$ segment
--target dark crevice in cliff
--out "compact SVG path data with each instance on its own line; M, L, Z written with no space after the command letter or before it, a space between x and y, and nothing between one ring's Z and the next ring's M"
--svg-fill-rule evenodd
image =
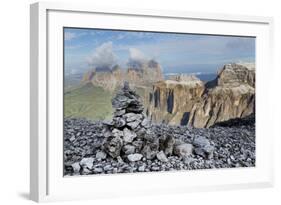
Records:
M154 92L154 106L155 108L160 107L160 90L158 89L157 88Z
M214 121L215 123L217 121L221 113L222 109L222 104L220 104L218 111L216 115L216 117Z
M209 113L209 117L204 126L202 127L207 127L211 119L211 116L213 116L214 112L213 108L214 110L214 105L212 105L210 110Z
M255 113L255 95L252 95L249 99L247 103L247 107L249 107L252 103L254 107L253 108L253 113ZM242 118L244 116L245 110L243 110L243 112L241 114L240 118Z
M149 103L151 103L153 99L153 93L149 93Z
M173 90L169 90L168 92L167 103L167 112L172 113L173 112L174 102L174 94Z
M197 113L197 110L194 110L193 115L190 116L192 116L191 119L190 118L188 124L190 125L194 125L195 117ZM192 108L192 110L193 110L193 109Z
M187 125L189 120L190 114L190 112L184 112L183 116L181 120L180 125Z

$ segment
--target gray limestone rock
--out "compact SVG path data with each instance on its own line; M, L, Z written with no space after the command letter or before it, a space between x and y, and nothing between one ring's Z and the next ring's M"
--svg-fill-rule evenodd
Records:
M127 123L128 126L132 128L130 129L136 129L141 122L142 121L135 121Z
M120 137L116 137L112 136L108 138L104 145L105 150L112 158L116 158L116 157L120 156L121 148L122 150L123 143L122 139Z
M158 152L156 156L158 157L156 158L162 162L168 162L169 161L164 152L163 151L159 151L161 152Z
M90 158L92 157L88 158L83 158L80 162L80 167L81 165L84 169L84 167L90 169L92 169L94 160L94 158Z
M127 155L135 153L136 148L135 147L135 146L128 144L124 146L123 145L122 151L123 151L125 155Z
M127 156L127 157L130 162L134 162L139 161L142 159L143 155L142 154L134 153L136 154L131 154Z
M126 120L126 122L130 122L143 120L141 119L143 118L142 114L128 113L124 115L124 116Z
M80 162L76 162L71 165L73 169L74 174L78 174L80 171L81 167L79 163Z
M132 131L127 128L126 127L123 131L123 139L124 143L131 143L137 135L136 134L136 133Z
M174 151L175 155L179 156L180 157L186 157L191 155L193 151L193 146L190 144L185 143L178 145L174 147Z
M96 158L100 160L106 159L107 155L106 153L102 151L98 151L96 154Z
M112 131L112 135L115 137L117 137L122 138L123 136L123 131L122 131L118 129L114 128Z

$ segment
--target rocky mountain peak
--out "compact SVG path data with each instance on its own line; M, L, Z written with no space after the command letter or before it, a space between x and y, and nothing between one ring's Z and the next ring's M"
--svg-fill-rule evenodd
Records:
M168 84L172 84L185 85L189 85L190 87L203 86L204 86L204 83L198 78L194 75L185 74L182 74L178 75L170 76L168 80L164 81Z
M158 81L163 80L163 76L161 67L159 63L155 60L143 61L130 60L128 64L127 70L123 69L118 65L114 65L112 68L106 67L101 67L95 68L85 73L83 77L82 82L90 82L94 85L99 86L107 90L113 91L117 86L121 86L124 81L128 81L132 86L145 86L150 85Z
M129 84L136 85L146 85L146 86L156 82L159 81L163 80L163 76L161 67L159 63L154 60L150 60L148 61L131 61L128 65L127 73L126 76L126 80L131 83Z
M117 64L113 66L111 70L113 72L117 72L121 70L121 67Z
M85 73L82 80L82 83L89 83L89 82L96 86L102 87L106 90L112 91L123 82L123 73L119 65L116 65L111 68L107 67L101 67L95 68Z
M255 71L253 68L253 66L249 67L251 66L246 67L247 65L233 63L231 64L227 64L222 68L218 74L217 81L217 85L220 86L232 86L230 87L238 86L242 84L248 84L253 87L255 86Z
M160 66L158 62L152 59L153 60L149 60L148 63L148 67L151 68L156 68Z
M188 124L195 127L207 127L211 126L216 123L226 121L232 119L238 118L242 118L255 113L255 70L252 65L249 69L245 65L233 63L231 64L227 64L220 70L216 79L207 83L206 84L206 88L203 96L200 101L195 104L191 110Z

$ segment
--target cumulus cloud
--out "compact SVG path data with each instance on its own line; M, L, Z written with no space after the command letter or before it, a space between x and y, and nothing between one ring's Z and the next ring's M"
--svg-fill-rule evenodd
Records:
M104 43L100 46L96 48L94 52L87 60L88 60L88 64L96 68L110 68L117 63L116 56L113 51L113 46L112 42L107 42L105 43Z
M129 67L137 69L141 68L141 67L144 63L148 62L148 58L138 49L134 48L129 48L129 59L127 64Z
M143 62L147 61L149 59L143 54L144 53L139 50L140 49L133 48L129 48L129 57L131 60Z

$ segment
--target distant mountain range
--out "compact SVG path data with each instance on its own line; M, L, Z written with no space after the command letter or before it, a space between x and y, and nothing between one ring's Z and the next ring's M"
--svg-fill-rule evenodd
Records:
M121 69L120 65L116 65L111 68L107 68L99 69L95 68L85 73L82 82L85 83L91 82L95 85L100 86L107 90L113 91L114 90L121 85L123 85L124 81L128 82L133 86L147 86L152 84L155 82L160 81L164 79L160 65L154 60L147 61L135 61L130 63L126 69Z
M195 73L191 74L175 73L162 73L162 69L159 63L153 60L138 62L130 62L125 69L117 65L110 67L94 68L82 75L75 75L72 80L65 80L65 111L65 116L74 116L85 117L93 120L104 119L111 117L111 102L108 96L112 96L126 80L135 89L141 97L146 108L146 114L156 123L162 123L182 125L187 125L197 127L208 127L218 122L225 121L230 119L244 117L254 113L255 103L255 73L254 64L227 64L217 73ZM71 85L76 85L72 88L78 87L80 88L71 90ZM102 103L102 107L98 106L98 102ZM74 97L70 97L75 93Z

